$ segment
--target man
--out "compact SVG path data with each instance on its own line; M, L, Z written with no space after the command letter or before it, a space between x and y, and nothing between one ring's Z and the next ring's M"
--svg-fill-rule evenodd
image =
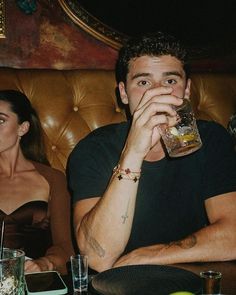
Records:
M124 104L128 104L132 118L131 122L110 125L96 130L90 134L76 146L70 157L68 164L68 179L74 202L74 225L77 242L81 253L89 255L90 267L100 272L109 268L132 264L168 264L198 261L230 260L236 258L236 163L231 138L225 129L216 123L203 121L197 122L203 144L202 148L191 155L171 159L165 154L158 126L162 124L176 125L177 119L173 106L181 105L183 97L190 98L190 80L186 74L186 52L173 37L158 33L153 35L132 39L121 49L117 65L117 77L121 100Z
M231 136L232 136L234 143L234 149L236 153L236 113L234 113L230 118L229 122L228 123L227 129Z

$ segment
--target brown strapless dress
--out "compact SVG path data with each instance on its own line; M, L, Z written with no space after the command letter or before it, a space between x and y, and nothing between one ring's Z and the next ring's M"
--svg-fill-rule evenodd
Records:
M49 218L47 217L48 203L44 201L31 201L24 204L18 208L8 215L0 209L0 223L4 218L5 224L4 243L4 247L12 248L17 249L21 249L25 251L25 255L32 258L37 258L45 255L46 250L52 245L51 233L50 228ZM36 222L33 220L40 220L40 222Z

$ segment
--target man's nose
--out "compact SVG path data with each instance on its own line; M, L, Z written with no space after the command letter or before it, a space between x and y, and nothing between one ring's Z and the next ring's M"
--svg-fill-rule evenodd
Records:
M156 82L154 83L153 84L153 88L157 88L163 86L161 83L162 82Z
M167 85L163 85L163 83L161 82L155 82L154 84L153 82L152 88L157 88L162 87L165 93L170 93L170 95L173 91L173 88Z

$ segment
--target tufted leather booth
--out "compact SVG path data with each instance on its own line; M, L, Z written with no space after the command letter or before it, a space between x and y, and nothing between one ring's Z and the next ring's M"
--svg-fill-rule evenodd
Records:
M114 71L94 70L57 70L39 69L35 70L0 68L0 89L14 89L22 91L28 96L39 115L43 128L48 158L52 166L64 171L68 156L75 144L92 130L104 125L121 121L126 120L125 113L118 105L115 92L116 86ZM210 73L194 73L192 76L191 98L195 112L198 118L217 121L225 127L227 126L230 116L236 112L236 74Z

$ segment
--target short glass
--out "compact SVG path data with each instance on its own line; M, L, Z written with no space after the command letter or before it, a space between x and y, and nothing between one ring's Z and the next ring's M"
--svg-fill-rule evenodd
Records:
M86 293L88 289L88 257L85 255L76 254L76 255L70 257L71 264L72 278L74 294L86 294Z
M202 143L197 126L195 117L189 99L183 99L183 104L175 108L178 116L178 121L176 125L172 127L167 126L166 124L160 125L160 132L164 143L168 153L170 157L178 157L187 155L196 151L202 146Z
M13 249L3 248L2 258L0 260L0 294L3 295L15 294L20 295L24 295L25 293L24 282L24 267L25 255L24 251L16 249Z
M214 271L208 270L210 271L205 271L200 273L200 276L202 280L202 294L205 295L212 295L212 294L216 295L221 294L221 279L222 275L221 272Z

